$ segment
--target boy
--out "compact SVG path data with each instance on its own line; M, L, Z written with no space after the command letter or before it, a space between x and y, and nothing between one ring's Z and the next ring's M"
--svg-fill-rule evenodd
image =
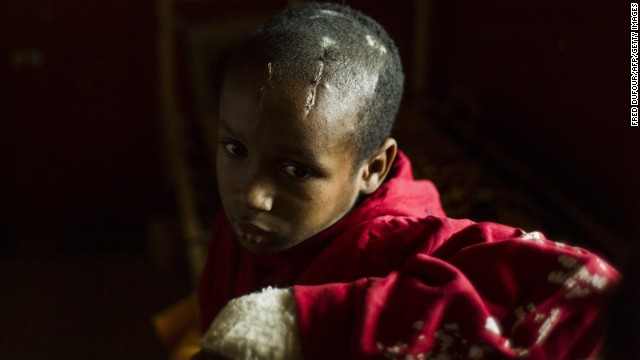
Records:
M585 358L595 356L601 339L602 320L599 311L619 280L618 272L590 252L546 240L543 235L499 225L446 218L432 183L413 179L408 160L389 136L402 94L403 76L397 49L384 30L373 20L344 6L328 4L306 4L283 11L244 42L230 60L221 94L217 164L219 187L224 210L214 225L212 242L200 287L201 318L204 331L202 355L247 359L317 359L384 358L412 359L503 358Z

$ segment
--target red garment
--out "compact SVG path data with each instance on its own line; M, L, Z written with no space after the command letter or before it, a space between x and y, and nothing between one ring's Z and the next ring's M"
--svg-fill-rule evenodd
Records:
M269 286L293 287L298 309L298 324L304 359L400 358L406 359L437 358L515 358L525 355L537 359L588 358L596 353L602 337L601 311L620 279L618 272L596 256L584 250L547 240L538 232L527 234L518 229L492 223L481 223L445 218L437 191L430 181L414 181L407 156L400 154L386 182L336 224L295 247L275 255L259 256L246 251L238 244L224 215L219 216L214 226L213 238L199 290L202 322L205 329L229 300Z

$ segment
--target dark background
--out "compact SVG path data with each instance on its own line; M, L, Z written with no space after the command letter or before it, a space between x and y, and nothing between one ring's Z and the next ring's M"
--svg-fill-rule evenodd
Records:
M191 291L183 214L167 137L166 90L168 85L187 129L187 152L200 154L190 169L207 168L206 145L189 138L204 111L194 68L195 33L211 24L252 23L286 6L288 1L158 0L68 1L16 0L0 2L0 215L0 358L161 358L165 356L149 325L150 316ZM638 298L636 284L640 199L640 162L637 151L638 129L629 127L629 4L621 2L546 1L530 2L494 1L353 1L345 2L365 12L385 26L400 48L407 76L406 106L421 109L411 121L430 123L463 148L478 156L488 168L521 188L567 222L569 240L597 250L623 271L626 282L614 304L614 323L609 342L615 358L632 354L639 312L631 305ZM196 200L204 229L216 200L215 185L208 175L196 175ZM220 25L209 30L223 49L246 30ZM169 9L174 21L169 33L174 43L168 58L162 50L163 9ZM176 83L166 83L161 74L171 66ZM416 137L407 141L430 148L423 138ZM215 69L213 75L204 82L215 83Z

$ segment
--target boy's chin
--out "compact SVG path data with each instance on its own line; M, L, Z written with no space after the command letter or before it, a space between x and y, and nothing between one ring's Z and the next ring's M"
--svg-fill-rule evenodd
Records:
M243 242L245 241L238 240L241 246L248 251L255 254L262 255L273 254L271 253L276 253L280 250L269 245L249 243Z
M294 246L296 244L290 244L286 242L280 241L276 237L259 238L241 237L236 235L237 240L243 248L255 254L261 255L265 255L272 254L284 251Z

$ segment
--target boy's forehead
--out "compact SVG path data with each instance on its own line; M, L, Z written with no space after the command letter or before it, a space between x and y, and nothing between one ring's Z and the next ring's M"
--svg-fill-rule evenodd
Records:
M235 71L227 75L223 89L223 103L225 99L225 92L235 94L231 97L227 96L227 100L231 99L235 104L226 104L226 106L246 106L251 103L256 116L271 117L285 117L292 126L301 125L308 129L313 129L318 135L322 135L342 141L345 133L350 133L356 129L355 124L360 106L359 97L345 96L344 91L334 84L330 76L325 77L316 83L294 76L280 77L273 77L273 66L269 63L259 67L245 68L246 71Z

